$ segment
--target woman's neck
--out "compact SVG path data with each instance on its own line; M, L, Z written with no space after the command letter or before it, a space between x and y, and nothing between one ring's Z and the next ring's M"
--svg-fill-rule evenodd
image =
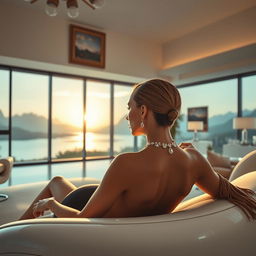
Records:
M172 136L170 132L170 127L163 127L159 128L159 127L156 129L152 129L152 131L148 131L146 135L148 144L149 143L152 142L154 142L171 143L173 140Z

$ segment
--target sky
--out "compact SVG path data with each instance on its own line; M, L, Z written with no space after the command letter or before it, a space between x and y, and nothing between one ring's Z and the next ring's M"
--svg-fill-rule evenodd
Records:
M208 111L209 117L219 114L237 111L237 94L236 79L223 81L179 89L182 99L182 113L187 115L187 108L194 107L208 106ZM12 109L13 115L33 112L44 117L48 116L48 75L33 74L18 72L13 72L13 107ZM57 77L53 77L53 89L52 93L53 101L53 110L52 114L53 118L58 120L63 123L71 124L78 127L82 127L84 119L83 114L83 79L76 79ZM87 87L86 121L88 129L98 128L110 124L110 84L88 80ZM114 87L115 91L114 118L114 123L116 123L128 113L127 104L132 89L131 87L118 85ZM256 76L242 78L243 85L243 109L256 109ZM9 79L9 75L8 71L0 70L0 109L3 111L5 116L8 116L8 105L9 93L8 89Z
M108 126L110 122L110 84L106 83L89 80L87 81L86 102L86 115L83 117L83 80L58 77L53 77L52 102L52 117L60 122L70 124L82 128L84 119L86 119L87 128L90 129ZM33 113L47 118L48 114L48 80L48 76L44 75L32 74L17 72L13 72L13 104L12 111L13 115L21 115L24 113ZM128 113L127 105L132 87L127 86L115 85L115 100L114 123L116 123ZM4 112L4 116L8 116L8 105L9 93L8 89L9 79L8 72L0 71L0 109Z

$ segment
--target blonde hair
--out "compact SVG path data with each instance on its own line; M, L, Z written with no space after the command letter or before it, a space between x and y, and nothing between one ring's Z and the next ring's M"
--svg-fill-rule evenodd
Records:
M137 84L133 92L133 98L137 105L139 107L143 105L147 106L154 114L155 118L157 122L160 126L171 126L174 122L178 116L180 111L181 105L181 98L179 92L176 87L167 81L159 79L153 79Z

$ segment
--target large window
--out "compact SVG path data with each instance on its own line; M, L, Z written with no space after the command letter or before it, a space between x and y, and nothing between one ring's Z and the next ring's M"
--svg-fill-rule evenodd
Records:
M242 115L245 117L255 117L256 119L256 75L252 76L246 77L242 79ZM252 130L248 130L248 136L249 142L252 142L252 136L256 136L256 129L250 129Z
M0 131L5 131L9 130L9 71L4 70L0 70ZM9 135L0 134L0 158L8 156L9 147L8 144Z
M83 79L74 79L59 77L53 77L52 82L52 159L75 158L82 158L83 140L83 122L84 118L83 113Z
M1 70L0 70L0 130L7 130L9 129L8 125L9 111L9 71Z
M178 120L180 128L176 136L176 141L179 142L191 140L193 136L193 132L187 132L187 109L193 107L199 107L204 106L208 107L208 132L203 132L199 133L199 139L204 140L211 140L213 143L213 150L222 153L222 146L230 140L236 139L236 132L232 127L233 119L237 114L237 79L230 79L232 80L227 80L194 86L185 87L179 89L182 99L181 118Z
M9 152L8 141L8 136L6 135L0 135L0 158L2 158L7 157Z
M132 89L131 85L115 81L93 80L86 77L63 76L47 72L34 72L30 70L2 67L0 71L0 157L7 157L10 151L17 164L35 162L45 163L53 160L74 161L92 157L109 158L123 152L133 152L135 144L139 150L146 145L146 136L135 138L130 134L126 118L127 110L127 105ZM221 153L223 145L230 140L237 139L237 131L233 129L232 120L239 112L244 116L256 117L256 103L255 99L256 87L256 74L250 76L236 76L232 79L195 85L183 86L179 88L182 98L181 117L178 121L179 127L175 138L178 143L182 141L190 141L193 137L193 132L187 132L187 108L208 106L208 121L209 127L208 132L199 132L199 140L209 140L213 142L213 150ZM102 177L107 168L110 160L106 159L94 164L95 168L90 165L96 161L89 161L77 163L75 172L71 173L71 165L63 165L59 163L52 168L47 167L41 172L41 168L34 167L24 174L23 167L15 168L12 183L14 184L25 183L25 180L33 181L40 180L45 180L55 175L64 175L68 177L85 176ZM249 143L252 139L252 136L256 136L256 130L249 130ZM242 77L242 91L238 96L239 89L239 77ZM242 101L242 106L238 105L238 99Z
M22 72L13 72L12 85L12 156L14 156L16 161L34 161L47 159L48 151L47 143L48 135L48 88L49 80L48 76L39 74L34 74Z
M93 80L87 80L86 87L86 118L85 116L86 124L86 157L103 156L110 156L110 94L110 83L101 82Z
M117 154L123 152L133 152L134 150L134 139L128 127L128 121L126 120L126 116L128 112L127 108L127 104L129 100L132 89L130 86L116 85L114 87L114 154Z

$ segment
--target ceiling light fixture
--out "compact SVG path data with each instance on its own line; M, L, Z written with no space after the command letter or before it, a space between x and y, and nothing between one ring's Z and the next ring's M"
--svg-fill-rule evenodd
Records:
M62 0L62 2L66 2L67 10L68 17L75 18L79 16L78 1L79 0ZM46 2L45 11L47 15L52 16L56 16L58 13L59 0L45 0ZM81 0L91 8L94 10L98 8L104 7L103 6L105 2L104 0ZM25 0L23 1L28 2L32 4L39 0Z

